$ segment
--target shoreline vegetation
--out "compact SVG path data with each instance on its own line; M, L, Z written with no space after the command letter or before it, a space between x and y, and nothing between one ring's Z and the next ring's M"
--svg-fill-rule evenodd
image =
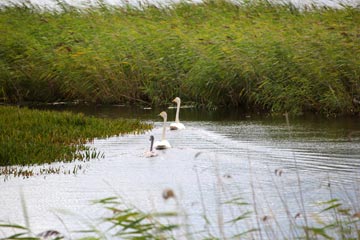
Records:
M143 132L152 128L150 124L141 123L139 120L113 119L103 119L76 114L68 112L63 112L32 110L26 108L22 108L5 106L0 106L0 166L23 165L29 165L49 163L56 161L71 161L75 160L84 161L103 157L104 154L86 145L86 143L90 142L95 138L107 137L129 133ZM9 174L5 167L0 174ZM8 168L9 172L12 169Z
M330 200L313 203L319 206L319 211L308 215L303 205L305 201L300 197L298 209L289 209L288 200L280 187L286 174L282 175L282 169L276 169L275 173L268 172L278 177L273 179L275 186L287 215L289 226L283 226L272 212L280 209L272 209L267 213L259 211L257 203L258 199L252 194L253 200L241 198L241 191L229 199L225 198L218 202L217 209L230 210L237 215L231 215L231 219L225 219L221 211L217 215L216 220L207 215L206 206L202 201L203 209L199 216L203 218L205 224L203 230L191 232L192 227L187 220L185 208L175 192L171 189L164 189L161 195L164 201L173 201L174 209L164 212L151 211L145 212L125 202L119 197L111 197L98 200L92 202L108 211L94 221L89 228L73 231L51 228L42 232L34 232L30 225L31 221L27 212L26 199L22 199L22 207L25 224L8 222L0 218L0 231L5 239L138 239L265 239L360 239L360 214L356 200L349 195L343 199L332 193L332 186L329 181L328 186ZM33 164L38 164L49 162L49 156L53 159L71 160L77 158L84 161L102 156L96 150L87 148L83 144L95 137L103 137L136 131L140 132L151 128L151 125L132 120L118 120L100 119L72 113L47 111L7 106L0 106L0 166L13 164L23 164L22 160L26 158ZM227 178L232 176L222 175L219 170L215 171L220 196L227 193L222 178ZM296 198L302 195L300 174L298 176L299 192ZM198 178L200 198L202 202L201 182ZM254 191L253 181L250 188ZM60 217L61 223L66 224ZM201 154L197 153L195 159Z
M84 102L102 104L131 104L160 105L177 96L198 107L216 108L226 106L277 113L287 112L297 115L307 112L318 113L329 116L360 114L360 7L345 6L339 9L311 6L300 9L290 4L275 4L265 0L245 1L241 3L222 0L208 0L202 3L183 2L161 7L152 5L115 7L102 4L81 9L58 2L61 11L43 11L34 6L17 5L0 7L0 102L21 104L25 102ZM220 212L217 217L219 223L209 221L203 201L204 232L196 233L189 232L186 220L186 213L180 211L180 200L171 189L161 193L165 201L175 201L176 209L172 212L154 212L146 213L134 207L126 205L118 198L107 198L94 202L110 212L100 220L108 230L90 229L79 229L84 235L81 239L179 239L178 235L188 240L200 233L202 239L226 239L225 226L246 226L228 238L273 239L360 239L360 213L356 204L348 206L345 199L340 200L331 194L331 186L329 182L329 201L319 203L322 208L316 216L307 216L303 210L288 215L290 230L284 229L269 215L258 215L254 191L252 204L244 200L241 196L224 203L219 201L218 209L229 207L243 213L226 222ZM152 126L136 120L119 120L102 119L66 112L31 110L25 107L0 106L0 168L13 165L42 164L57 161L86 160L103 157L101 153L84 145L95 138L149 130ZM73 234L50 229L40 234L32 232L25 204L25 199L21 199L25 225L13 224L0 220L0 233L5 234L10 228L11 234L3 239L67 239L66 234ZM313 217L316 224L307 224L306 217ZM290 212L285 197L283 202L284 210ZM255 220L252 225L245 225L245 220ZM301 197L300 175L298 176L299 192ZM282 200L283 193L277 189ZM219 190L223 187L219 179Z
M201 3L180 2L164 6L146 5L134 6L130 5L112 6L102 3L86 8L76 8L59 1L59 11L42 10L35 6L23 5L3 6L0 10L0 100L5 103L75 101L102 104L127 104L160 105L166 103L174 96L179 96L188 103L201 107L214 108L226 106L277 113L287 112L297 115L308 112L318 113L326 116L355 115L360 114L360 6L344 6L340 8L306 6L300 9L291 4L277 4L264 0L246 1L208 0Z

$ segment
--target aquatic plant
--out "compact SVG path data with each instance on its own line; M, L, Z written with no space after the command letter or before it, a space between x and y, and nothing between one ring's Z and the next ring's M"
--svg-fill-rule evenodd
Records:
M177 216L177 213L173 212L153 213L145 213L135 207L131 207L120 201L119 197L110 197L93 202L99 204L110 211L110 216L103 219L105 223L110 224L110 230L108 234L110 234L111 238L134 239L175 239L172 235L172 230L179 228L178 224L162 223L160 219L163 218L173 218ZM98 231L94 231L95 234Z
M138 103L165 104L176 95L185 101L212 108L223 106L238 106L247 109L262 109L277 113L286 111L297 114L308 111L331 115L359 113L360 109L360 69L360 41L359 34L360 14L359 7L345 5L338 9L313 5L299 8L290 3L280 4L265 0L243 1L210 0L199 3L181 2L163 6L156 6L152 4L112 6L101 3L92 7L76 8L62 2L58 3L59 10L43 10L27 4L2 7L0 11L0 100L7 102L36 101L45 102L62 100L67 101L77 100L100 103Z
M320 226L316 227L304 227L304 231L309 232L313 236L317 238L321 237L327 239L360 239L360 230L359 226L360 220L360 213L353 211L357 209L352 209L347 207L343 207L343 204L341 200L335 198L328 201L317 203L325 208L317 215L317 221ZM321 213L330 213L331 218L321 218Z
M43 165L34 166L34 165L28 166L30 165L22 166L17 165L11 166L0 166L0 176L3 176L4 182L5 182L13 178L23 178L23 179L42 175L42 176L54 174L75 175L79 173L85 173L87 168L82 162L69 166L60 165L62 166ZM96 157L92 158L93 159Z
M108 213L106 217L103 217L98 225L107 225L107 231L96 229L83 229L78 232L83 232L85 237L81 237L80 239L122 239L176 239L173 235L172 231L180 227L176 224L164 223L160 222L162 218L173 218L177 216L177 213L173 212L153 213L145 213L140 210L125 204L117 197L111 197L93 201L93 204L101 205ZM32 232L28 227L15 224L9 224L0 222L0 229L10 228L17 233L8 236L4 239L32 239L36 240L47 239L51 239L55 240L66 239L66 236L56 230L48 230L38 234Z
M103 157L104 154L85 144L96 138L104 138L134 132L141 132L151 129L151 125L142 123L136 120L114 119L103 119L92 117L88 117L82 114L76 114L68 112L63 112L32 110L25 108L5 106L0 106L0 166L36 164L48 163L56 161L66 161L79 160L84 161Z
M188 232L186 222L179 225L179 218L186 213L172 212L154 212L146 213L135 207L125 203L118 197L110 197L94 201L92 203L98 205L107 210L105 216L101 217L100 222L93 224L93 228L85 229L78 229L76 233L82 233L82 237L74 239L84 240L85 239L170 239L223 239L228 238L209 231L201 232ZM290 232L286 234L277 232L271 226L270 222L275 220L268 216L262 216L259 223L262 229L252 228L246 231L241 231L237 229L238 233L229 237L229 239L239 239L243 238L262 239L265 237L258 237L261 231L267 238L286 239L359 239L360 235L359 222L360 224L360 213L348 208L343 208L340 199L333 199L320 203L326 207L315 216L318 223L310 226L299 226L295 223L290 223L294 232ZM0 221L0 230L12 229L13 234L7 236L3 239L33 239L35 240L48 239L43 236L47 236L51 239L67 239L66 234L55 230L48 230L37 234L32 232L28 227L16 224L6 223ZM254 214L250 211L246 211L225 224L231 225L234 229L236 223L251 219ZM223 205L233 205L238 207L251 206L239 197L223 203ZM207 220L206 224L214 224ZM294 218L301 217L298 213ZM327 216L331 210L332 216Z

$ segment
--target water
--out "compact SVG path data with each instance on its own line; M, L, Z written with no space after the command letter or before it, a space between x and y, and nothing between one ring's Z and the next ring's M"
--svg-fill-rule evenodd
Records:
M120 196L127 203L134 205L143 211L185 211L188 216L186 220L182 218L176 221L191 224L190 233L208 229L215 235L219 236L219 218L226 222L247 211L253 211L255 206L262 229L273 229L262 236L271 239L287 236L292 238L296 231L292 229L289 219L302 212L303 204L310 222L315 224L314 214L325 208L315 203L335 198L342 199L345 205L359 212L360 148L360 126L359 119L324 119L313 117L305 117L298 119L290 119L290 132L283 117L274 118L254 115L245 115L240 112L227 110L214 112L198 111L191 109L181 109L180 118L187 128L182 131L167 131L167 138L174 148L159 152L159 156L154 158L144 158L143 153L150 147L149 136L154 135L156 139L160 139L162 128L158 110L129 109L121 107L73 107L66 110L104 117L116 118L120 117L137 118L154 123L155 127L152 131L141 135L129 135L104 139L96 139L91 145L104 153L106 158L83 163L83 168L75 174L64 174L40 175L28 178L0 177L1 192L0 197L0 219L21 224L25 222L21 202L21 191L25 199L31 227L35 233L50 229L57 229L69 235L76 236L71 230L87 229L90 224L94 225L99 217L104 216L104 209L91 205L89 201L112 196ZM233 225L225 224L224 229L228 236L257 226L254 212L243 224ZM251 205L238 207L218 204L239 197ZM165 201L162 197L162 192L170 187L177 196L178 204L172 199ZM64 169L72 169L77 163L56 163ZM207 229L203 216L205 213L213 224ZM174 119L175 109L168 109L169 120ZM304 213L294 221L304 224ZM65 107L58 106L60 111Z

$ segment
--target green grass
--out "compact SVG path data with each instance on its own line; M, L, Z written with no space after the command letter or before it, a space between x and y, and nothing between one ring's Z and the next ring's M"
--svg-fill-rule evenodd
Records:
M137 8L132 6L114 7L103 5L80 9L61 4L62 11L41 11L33 6L19 6L5 7L0 10L0 98L6 102L38 101L43 102L76 100L100 103L135 103L165 104L178 95L185 101L208 107L235 106L278 113L286 111L293 113L314 112L327 115L356 114L360 112L360 104L356 103L360 98L360 8L347 6L340 9L312 6L301 10L290 4L284 5L270 3L265 0L246 1L242 4L223 0L208 0L203 3L195 4L185 2L159 7L148 5Z
M137 131L139 132L147 130L152 127L135 120L127 120L119 119L115 120L87 117L82 114L74 114L67 112L62 113L49 111L30 110L26 108L10 107L0 106L0 166L37 164L48 163L56 161L87 160L101 157L102 153L84 144L96 138L103 138Z

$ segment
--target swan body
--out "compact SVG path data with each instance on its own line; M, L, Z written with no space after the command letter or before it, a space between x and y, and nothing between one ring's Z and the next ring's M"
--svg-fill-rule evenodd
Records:
M171 148L171 147L170 143L166 140L160 140L162 141L157 141L155 144L155 148L159 150Z
M180 123L171 123L170 128L170 130L180 130L185 129L185 128L184 124Z
M177 104L177 108L176 113L175 122L170 124L170 130L180 130L185 129L185 128L184 124L180 123L179 118L179 114L181 101L179 97L176 97L172 102L178 103Z
M148 151L144 153L144 156L147 158L149 158L158 156L158 154L154 151Z
M171 123L170 128L170 130L180 130L185 129L185 128L184 124L180 123Z
M155 137L151 135L149 140L151 141L150 150L144 153L144 156L148 158L150 157L154 157L158 155L156 151L153 150L154 138Z
M155 147L155 149L164 149L171 148L171 146L169 142L167 141L165 137L166 129L167 113L164 111L159 114L159 116L160 116L164 119L162 135L162 137L161 141L156 141L154 145Z

